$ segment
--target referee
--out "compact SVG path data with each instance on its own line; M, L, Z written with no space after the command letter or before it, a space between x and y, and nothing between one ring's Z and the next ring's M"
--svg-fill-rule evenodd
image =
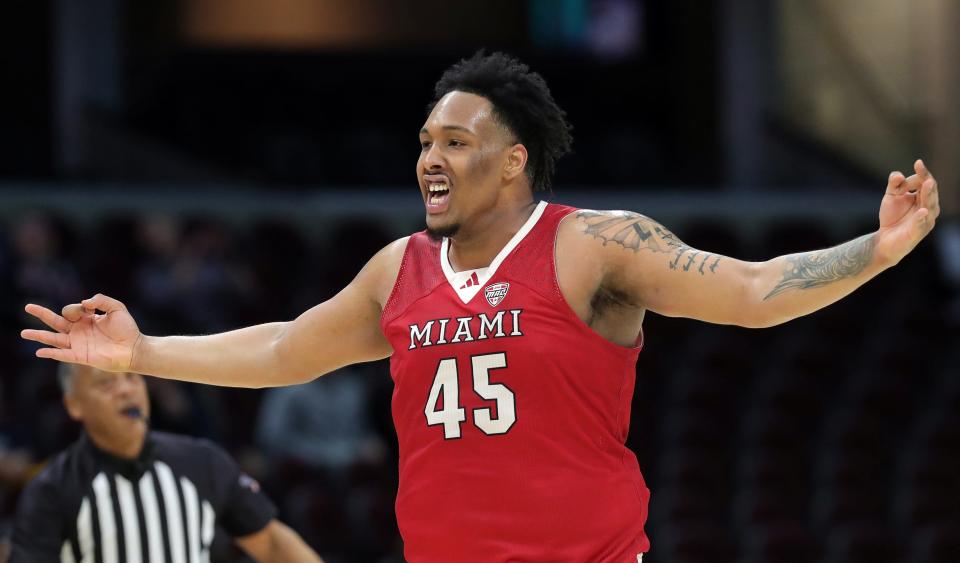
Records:
M320 562L319 558L296 533L275 519L276 509L254 480L241 472L236 464L223 450L208 441L148 430L149 400L143 376L132 373L110 373L85 366L62 364L59 373L64 402L70 417L81 422L85 430L79 440L59 455L26 487L19 500L9 563L77 562L82 563L209 563L215 528L220 527L249 555L261 562Z

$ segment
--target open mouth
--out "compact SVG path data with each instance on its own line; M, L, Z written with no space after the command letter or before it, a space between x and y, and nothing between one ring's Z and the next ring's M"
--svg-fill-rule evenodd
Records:
M445 174L430 174L422 176L426 187L426 197L425 201L426 209L428 214L439 214L445 212L448 206L451 190L451 185L448 178Z
M444 183L430 183L428 186L428 196L427 200L429 205L438 206L445 202L449 195L450 190L448 185Z
M140 420L144 418L142 409L135 406L124 408L120 413L131 419Z

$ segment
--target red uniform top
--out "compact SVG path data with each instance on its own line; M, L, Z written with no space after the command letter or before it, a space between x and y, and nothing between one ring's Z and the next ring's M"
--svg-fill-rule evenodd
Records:
M634 562L650 546L644 530L649 495L633 452L625 448L639 347L619 347L597 334L574 313L560 292L553 253L560 220L575 209L541 202L525 225L486 269L455 273L447 260L448 241L434 242L423 232L410 237L393 291L384 309L381 325L393 348L391 372L395 385L391 407L399 441L399 486L395 512L409 562Z

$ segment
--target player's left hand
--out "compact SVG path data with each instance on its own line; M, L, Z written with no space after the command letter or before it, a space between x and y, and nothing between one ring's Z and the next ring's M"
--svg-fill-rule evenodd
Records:
M918 159L914 164L915 174L906 179L899 171L892 172L889 177L885 194L882 200L879 215L880 225L876 241L876 255L894 265L911 251L933 228L940 211L937 183L922 161Z

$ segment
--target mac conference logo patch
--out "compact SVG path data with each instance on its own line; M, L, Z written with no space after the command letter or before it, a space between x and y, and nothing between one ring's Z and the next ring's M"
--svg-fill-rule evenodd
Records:
M249 476L245 474L241 473L239 479L239 483L242 487L246 488L255 493L258 493L260 490L260 485L256 480Z
M487 301L491 307L495 307L502 302L507 294L509 287L509 283L503 282L492 284L484 288L484 294Z

